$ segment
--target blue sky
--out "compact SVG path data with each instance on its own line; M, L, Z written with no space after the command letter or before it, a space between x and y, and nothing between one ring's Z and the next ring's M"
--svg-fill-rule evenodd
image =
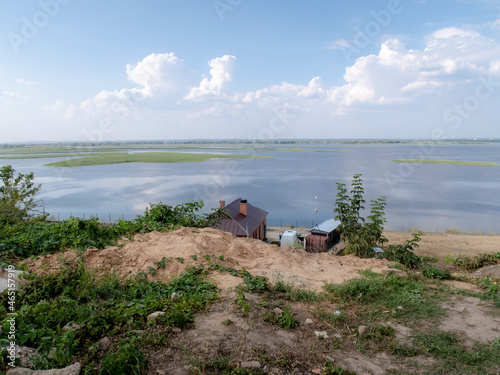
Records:
M167 0L134 1L54 0L3 0L0 4L0 142L44 141L225 138L277 139L282 138L429 138L500 137L499 117L500 81L500 0L390 0L355 1Z

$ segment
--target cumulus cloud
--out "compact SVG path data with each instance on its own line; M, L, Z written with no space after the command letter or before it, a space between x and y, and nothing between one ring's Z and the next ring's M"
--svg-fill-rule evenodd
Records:
M211 78L209 79L205 76L198 87L193 87L184 99L187 100L196 100L208 96L217 96L221 94L221 91L227 83L231 82L236 58L231 55L224 55L224 56L212 59L208 64L211 68L210 71Z
M128 79L140 86L143 87L143 93L146 95L151 95L156 90L169 90L174 89L177 85L177 76L183 65L183 60L179 59L174 53L156 54L154 53L149 55L135 65L127 64L126 69Z
M389 39L383 43L377 55L370 55L359 57L352 66L347 67L344 78L347 83L342 86L331 88L328 92L328 97L331 102L345 106L350 106L357 103L382 104L407 101L418 95L433 93L437 94L442 90L467 81L490 70L494 70L496 65L490 61L500 52L500 46L477 32L454 27L450 27L434 31L426 40L426 48L422 50L408 50L402 41L395 39Z
M174 53L170 53L158 54L154 53L147 56L135 65L129 64L125 67L128 79L140 87L130 88L126 88L111 91L105 90L102 91L92 98L83 101L80 106L81 109L89 113L98 112L102 110L126 116L141 102L146 99L154 96L172 92L176 92L182 88L182 81L185 71L183 60L178 58Z

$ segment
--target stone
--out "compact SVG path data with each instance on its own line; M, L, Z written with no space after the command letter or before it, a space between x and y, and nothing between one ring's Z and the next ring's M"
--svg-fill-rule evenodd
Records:
M316 337L321 338L326 338L324 339L328 338L327 332L325 331L315 331L315 333Z
M161 315L165 315L166 313L162 311L157 311L152 313L147 316L147 320L151 320L155 319L159 316Z
M318 374L320 375L321 373L321 369L317 368L316 369L312 369L311 372L314 374Z
M279 308L274 308L276 309L273 309L274 314L279 315L280 315L284 312L283 310Z
M369 327L367 326L360 326L359 325L358 330L359 335L362 335L369 332Z
M172 301L176 301L180 299L180 297L178 293L174 292L173 292L170 297Z
M36 353L36 350L32 348L19 346L15 344L13 348L14 353L10 352L11 347L7 346L0 348L8 350L8 355L14 355L15 358L19 360L19 366L26 368L35 368L34 364L30 358L35 358L40 356Z
M336 339L341 339L341 335L337 333L333 334L333 337L338 338Z
M107 337L103 337L97 341L97 343L102 350L105 351L106 351L111 347L112 343L111 339Z
M128 332L141 335L144 333L144 330L131 330Z
M71 322L62 327L63 332L64 331L71 331L69 330L75 331L79 330L85 327L87 325L83 323L82 324L78 324Z
M156 370L155 374L158 375L166 375L165 371L163 370Z
M309 319L306 319L304 324L314 324L314 321L308 318Z
M330 356L326 356L326 359L331 362L335 362L335 359L334 358Z
M26 368L18 367L9 369L6 373L6 375L79 375L81 371L81 364L77 362L69 366L62 369L40 370L33 370Z
M182 332L181 328L176 327L172 327L171 331L174 333L180 333Z
M241 362L240 365L241 368L252 369L260 369L261 367L261 363L258 361L248 361L246 362Z

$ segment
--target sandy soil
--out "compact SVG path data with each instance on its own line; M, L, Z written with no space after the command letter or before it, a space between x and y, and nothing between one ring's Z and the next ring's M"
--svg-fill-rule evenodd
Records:
M341 257L326 253L320 254L313 254L300 250L268 244L258 240L235 237L223 230L182 228L169 233L154 232L135 236L132 241L125 241L121 247L110 247L103 250L88 249L83 255L88 266L92 269L106 272L113 271L124 277L133 276L140 272L148 272L148 267L158 268L152 262L159 261L164 257L170 258L163 269L158 269L155 276L150 275L149 279L167 281L184 270L186 266L206 262L202 256L214 256L217 261L221 255L232 260L219 263L239 269L244 266L252 275L265 275L271 280L280 277L301 287L320 290L324 282L333 283L341 283L345 280L359 276L358 269L371 269L375 272L394 272L390 269L388 260L370 259L360 259L351 255ZM61 255L54 255L27 262L29 268L38 272L50 272L61 267L61 258L70 261L76 257L76 252L69 251ZM226 274L214 274L222 289L233 287L240 283L242 279Z
M205 312L197 314L191 328L169 334L169 345L146 352L149 367L148 374L170 374L187 375L192 373L192 366L186 364L186 356L211 361L222 356L229 358L236 366L242 361L259 360L264 355L276 362L307 369L293 374L312 374L329 357L337 364L361 374L386 374L390 368L400 373L421 373L435 361L431 356L419 356L403 360L383 352L368 354L355 350L359 337L349 326L333 326L316 318L316 308L321 307L330 312L342 308L325 301L312 304L287 301L295 316L302 324L291 331L285 331L261 320L267 311L283 306L280 300L270 300L267 307L262 306L261 295L245 293L251 307L248 316L243 316L234 303L235 295L234 288L243 280L226 272L215 272L210 276L217 281L222 290L222 297ZM182 228L169 233L155 232L134 236L132 240L124 240L121 246L98 250L93 249L82 253L87 265L98 272L113 271L124 277L133 276L140 272L148 272L150 266L157 270L155 275L148 274L150 280L161 280L166 282L184 270L186 266L207 262L204 256L224 265L240 269L244 266L252 275L267 275L272 282L278 276L301 287L320 290L324 282L337 283L359 276L358 269L371 269L375 272L403 272L388 268L389 261L376 259L360 259L353 256L336 256L330 253L314 254L288 247L282 248L256 240L236 237L221 231L210 229ZM440 305L446 310L446 317L435 324L437 330L458 332L468 347L475 342L487 343L499 336L500 316L491 302L457 295ZM465 254L472 255L482 252L500 252L500 236L455 235L427 233L422 236L421 246L416 251L419 255L436 256ZM52 273L66 262L71 263L76 257L76 252L68 251L62 254L40 257L35 260L25 260L29 269L38 273ZM410 343L417 327L394 324L381 317L381 323L393 326L399 343ZM400 243L412 237L409 233L387 231L386 236L393 243ZM478 287L459 281L453 281L448 284L457 288L473 290ZM264 368L269 374L285 374L278 365ZM153 262L169 257L164 268L158 268ZM314 331L327 331L328 339L318 339ZM103 354L116 348L115 342L111 349L104 349ZM305 324L306 319L313 319L312 325ZM153 331L158 327L152 326L147 329ZM417 372L412 362L418 363Z
M493 253L500 252L500 235L448 234L444 233L426 232L421 237L421 241L418 248L414 252L421 256L440 257L447 255L476 255L482 252ZM385 231L384 235L389 240L389 244L400 244L414 237L408 232L401 232ZM270 227L268 230L268 237L273 241L279 241L279 235L284 231L276 227ZM309 235L309 228L297 228L296 231L302 235Z
M500 235L472 235L433 233L423 233L418 249L415 249L415 253L421 256L440 257L447 255L466 255L473 256L483 252L490 253L500 252ZM397 244L402 243L412 238L412 234L407 232L384 232L384 234L389 241L389 244Z

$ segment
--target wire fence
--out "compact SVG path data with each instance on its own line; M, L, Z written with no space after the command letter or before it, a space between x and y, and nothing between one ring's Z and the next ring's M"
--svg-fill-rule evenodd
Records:
M271 218L270 220L268 217L267 222L267 226L269 227L292 228L311 228L318 224L318 222L314 220L302 219L275 219Z
M101 213L63 212L50 212L47 221L54 222L58 222L72 218L70 217L84 219L96 218L100 221L106 223L116 223L121 220L134 220L142 215L135 214ZM294 228L311 228L318 224L317 220L301 219L287 219L267 218L267 227Z
M133 220L141 216L137 214L127 214L105 213L91 213L69 212L50 212L47 221L54 222L58 222L72 218L88 219L92 218L96 218L100 221L106 223L116 223L120 220Z

